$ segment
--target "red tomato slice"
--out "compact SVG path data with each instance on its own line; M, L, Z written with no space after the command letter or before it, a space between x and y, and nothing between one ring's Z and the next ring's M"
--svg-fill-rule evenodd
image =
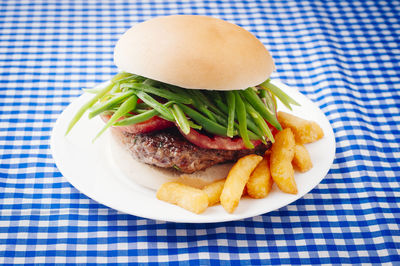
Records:
M161 118L157 116L155 116L150 119L146 121L139 123L127 126L118 126L112 127L119 130L121 130L120 131L134 134L141 133L145 133L157 130L159 130L167 128L174 126L174 123L171 122ZM103 120L103 121L107 122L110 118L112 116L101 116Z
M277 132L278 134L278 130L268 122L266 120L266 122L268 126L271 131L271 132L274 137Z
M186 136L182 131L181 133L188 141L199 147L209 149L235 150L247 149L244 144L243 140L240 138L233 138L218 136L209 137L200 133L192 128L191 128L190 132ZM252 140L252 142L255 147L262 143L260 140Z

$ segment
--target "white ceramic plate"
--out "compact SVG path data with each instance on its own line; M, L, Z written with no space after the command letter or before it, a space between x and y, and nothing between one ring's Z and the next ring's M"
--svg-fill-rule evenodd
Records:
M76 188L89 197L105 205L122 212L142 217L158 220L175 222L196 223L205 223L229 221L247 218L266 213L283 207L302 197L321 182L329 170L333 161L335 153L335 140L332 128L327 119L320 109L307 98L296 90L277 81L273 82L302 105L294 108L293 113L307 119L316 121L322 128L325 134L324 138L314 143L306 145L314 165L312 169L304 174L296 173L295 177L298 187L298 194L294 195L283 193L274 185L270 194L265 199L255 199L245 198L241 200L239 205L233 214L227 214L220 205L208 208L205 212L199 215L192 213L181 208L158 200L155 196L156 191L140 185L128 178L113 162L110 156L109 145L110 135L107 131L95 143L91 141L104 124L97 118L89 120L84 116L66 138L65 133L66 129L69 122L81 105L89 99L90 95L84 94L68 106L60 116L54 126L51 139L51 149L56 165L65 178ZM283 106L279 106L279 110L288 111Z

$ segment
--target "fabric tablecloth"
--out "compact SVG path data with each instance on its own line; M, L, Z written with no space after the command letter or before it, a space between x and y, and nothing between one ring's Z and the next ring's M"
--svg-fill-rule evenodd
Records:
M0 7L0 264L126 263L130 262L162 264L204 265L333 264L380 264L395 265L400 263L400 125L400 1L291 1L287 0L253 1L82 1L64 0L56 1L2 0ZM241 25L260 39L272 53L277 67L274 77L299 90L318 105L328 118L334 130L337 146L335 160L326 178L308 194L288 206L260 216L232 222L204 224L184 224L156 221L121 213L91 200L69 184L56 167L49 149L49 141L53 124L62 111L82 93L81 88L88 88L111 77L117 71L113 63L113 48L118 37L133 24L155 17L172 14L193 14L214 16Z

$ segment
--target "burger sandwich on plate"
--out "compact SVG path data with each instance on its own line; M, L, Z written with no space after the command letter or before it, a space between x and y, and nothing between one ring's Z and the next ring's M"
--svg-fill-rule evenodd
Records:
M118 143L118 150L113 150L113 156L124 153L117 161L125 168L128 175L137 176L136 180L148 179L151 187L164 183L166 177L186 179L199 186L225 176L228 169L220 166L232 162L248 154L263 154L274 141L274 133L282 129L276 117L277 99L290 108L290 104L298 104L294 100L270 82L269 78L275 67L272 57L264 46L254 35L237 25L212 17L189 15L176 15L172 16L159 17L137 24L124 33L117 43L114 52L114 62L121 71L103 86L86 91L93 94L93 98L80 109L70 123L67 134L84 113L88 113L89 118L100 117L104 122L104 127L100 129L94 140L107 130L111 131L114 146Z

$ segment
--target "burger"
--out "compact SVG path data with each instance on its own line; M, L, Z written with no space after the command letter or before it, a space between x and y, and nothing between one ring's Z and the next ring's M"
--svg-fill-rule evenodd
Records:
M270 82L269 78L275 67L272 57L263 44L251 33L239 26L213 17L190 15L175 15L155 18L135 25L123 34L116 44L114 52L114 61L120 71L103 87L86 91L93 94L93 98L79 110L69 125L67 134L84 113L88 113L89 118L100 116L104 122L104 126L98 133L94 140L109 129L115 141L136 161L153 166L157 169L168 169L172 172L189 174L202 171L215 165L235 161L241 157L251 153L262 154L272 145L274 133L282 129L276 117L277 99L289 107L296 102L277 87Z

